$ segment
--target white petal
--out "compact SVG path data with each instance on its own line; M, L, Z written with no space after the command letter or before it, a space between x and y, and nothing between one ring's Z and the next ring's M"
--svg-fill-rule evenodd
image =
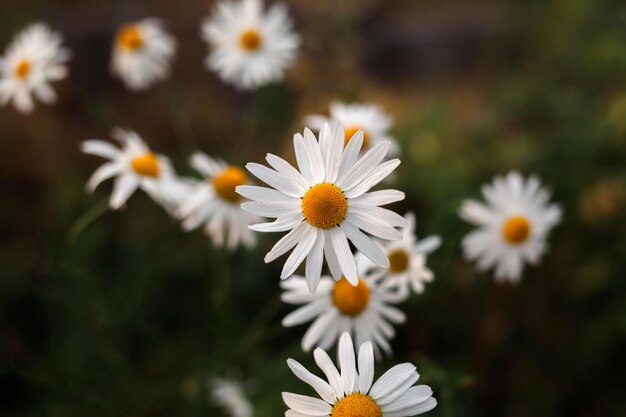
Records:
M331 244L344 277L353 285L357 285L358 279L354 257L350 249L345 233L339 228L336 227L329 230L328 236L330 237Z
M281 274L280 278L284 279L292 275L308 255L314 245L318 235L318 229L317 229L307 224L305 230L300 240L286 261Z
M336 181L341 161L342 153L344 146L344 131L343 127L340 123L336 123L331 131L327 124L324 125L323 131L328 139L327 147L328 147L325 157L326 176L325 181L333 184ZM322 134L320 133L320 139Z
M386 161L375 169L368 173L366 177L360 182L351 187L347 187L344 189L346 197L350 198L354 198L359 196L366 192L385 178L400 164L400 160L394 159L395 160Z
M87 140L81 143L81 152L102 157L108 159L113 159L117 158L120 153L119 149L110 143L100 140Z
M341 182L351 171L354 165L358 158L359 153L361 149L363 140L363 132L359 130L351 139L345 149L342 155L338 172L336 183Z
M409 363L403 363L393 367L386 372L375 382L370 391L370 396L376 401L383 398L394 391L398 387L407 379L416 372L415 366Z
M305 269L305 273L307 285L310 293L314 293L317 289L320 280L323 263L323 251L325 240L325 234L322 230L318 230L316 241L307 258Z
M302 347L305 352L309 351L319 340L324 333L328 331L328 328L333 326L333 320L335 320L338 314L336 309L331 308L317 318L311 325L304 335L301 343Z
M293 167L293 166L283 159L275 155L271 154L267 154L266 159L267 161L274 169L298 184L304 192L309 188L309 185L300 172Z
M282 394L283 401L289 408L301 413L313 416L326 416L330 415L332 408L329 404L319 399L307 396L284 392Z
M340 337L338 349L338 355L344 392L347 393L353 393L355 386L357 377L354 347L349 333L345 332Z
M88 191L90 192L94 191L97 186L102 182L114 176L120 172L120 168L118 164L114 162L108 162L99 167L93 174L88 181L86 186Z
M417 386L411 387L392 403L384 407L384 413L401 411L404 409L411 408L425 401L432 396L432 389L425 385L421 385Z
M339 263L331 242L329 230L325 230L324 233L325 240L324 243L324 256L328 264L332 277L336 280L340 280L343 274Z
M406 194L397 190L380 190L363 194L349 201L351 206L379 206L388 204L399 201L404 200Z
M280 173L262 165L254 163L249 163L245 166L251 173L264 182L279 191L291 197L298 198L302 196L306 190L306 189L288 177Z
M337 399L334 391L328 383L310 372L298 362L292 359L288 359L287 363L292 371L298 378L312 387L320 396L325 402L332 404Z
M266 223L262 223L249 226L249 229L254 230L260 232L281 232L289 230L296 226L304 220L302 214L303 213L298 213L287 215L280 217L273 222Z
M242 196L251 200L256 201L272 203L284 202L289 204L293 202L294 198L286 195L276 190L264 187L247 185L236 186L236 192Z
M261 217L276 218L301 211L301 208L299 204L292 204L288 205L284 203L275 203L253 202L245 202L241 204L241 209L249 213L251 213Z
M292 229L289 233L282 237L266 255L263 262L267 263L271 262L285 253L295 246L298 242L301 237L307 229L307 224L304 222L302 222Z
M419 404L409 408L401 410L396 412L384 413L384 417L408 417L413 416L427 412L435 408L437 404L437 402L435 398L432 397Z
M389 260L387 256L379 246L370 238L364 234L355 226L349 222L343 222L340 227L345 233L348 239L353 243L357 250L362 253L375 263L384 268L389 268Z
M113 192L110 199L110 207L115 210L119 209L127 200L130 196L136 189L139 185L137 181L133 176L127 175L122 175L117 178L115 182Z
M367 394L371 387L374 375L374 360L372 343L368 341L364 343L360 346L358 357L358 389L360 393Z
M318 348L314 350L314 358L317 365L322 370L326 377L330 385L335 392L335 394L339 399L344 397L343 383L339 372L326 352L322 348Z
M284 317L281 323L284 327L292 327L309 321L323 312L330 306L328 299L325 297L323 298L318 298L299 308Z
M323 182L325 177L325 171L324 162L322 159L320 146L314 135L310 129L306 128L305 127L303 140L307 155L310 162L313 176L315 183Z
M390 142L385 141L378 144L373 147L362 157L357 161L344 178L338 179L337 185L344 190L348 190L360 184L373 170L377 168L385 156Z
M349 212L344 222L349 222L360 229L379 238L389 240L400 240L402 236L401 232L386 224L380 222L380 219L377 218L364 212Z

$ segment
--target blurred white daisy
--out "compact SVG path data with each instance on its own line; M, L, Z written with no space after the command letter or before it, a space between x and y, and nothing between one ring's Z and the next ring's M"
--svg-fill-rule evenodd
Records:
M321 130L318 143L314 134L307 128L303 134L294 134L294 146L299 171L284 160L272 154L267 155L267 161L273 169L254 163L247 164L248 171L273 188L254 186L239 186L236 191L254 202L242 203L242 209L263 217L278 218L274 222L259 224L249 227L260 232L288 232L265 257L265 263L270 262L295 247L285 263L281 276L281 280L291 276L302 262L307 258L305 274L309 290L313 293L319 284L324 257L328 264L332 275L337 281L344 275L352 285L357 285L358 279L355 260L348 242L349 238L356 248L378 265L387 268L390 264L388 258L378 245L361 230L383 239L392 240L400 239L402 234L394 228L407 226L406 219L380 206L404 199L404 193L395 190L367 191L382 180L400 164L398 159L382 162L386 155L389 144L386 140L375 146L359 159L363 136L361 131L356 133L344 149L344 133L341 124L336 124L332 131L326 123Z
M422 293L424 289L424 284L433 280L434 274L426 265L426 256L436 250L441 244L441 238L437 236L431 236L418 241L415 234L415 217L413 213L407 213L405 217L410 225L402 230L402 239L398 241L381 243L390 263L389 269L380 268L359 252L356 256L358 270L366 271L376 277L383 277L382 285L387 288L394 289L404 296L408 296L409 292Z
M326 352L318 347L314 352L314 360L326 377L327 381L313 374L298 362L292 359L287 360L288 366L298 378L312 387L320 398L284 392L282 397L289 410L285 413L285 417L309 417L316 416L339 417L410 417L432 410L438 403L432 396L432 389L426 385L414 385L420 377L415 366L409 363L402 363L391 368L374 382L374 361L372 344L368 342L361 344L356 359L352 340L347 332L341 336L338 349L339 371Z
M309 351L314 345L327 349L335 343L343 332L348 332L354 337L357 345L370 340L376 349L381 348L388 354L392 354L388 340L396 335L391 323L398 324L405 322L405 315L392 305L404 301L405 297L380 285L380 280L366 276L360 278L357 286L351 285L345 278L335 281L329 277L322 277L318 288L315 294L311 294L303 277L296 276L280 283L284 291L280 297L286 303L303 306L290 313L282 320L282 324L287 327L298 325L306 322L313 321L302 340L303 351Z
M114 42L111 65L111 70L113 74L122 80L127 88L134 91L144 90L154 84L167 78L169 74L171 65L176 49L176 41L170 34L163 29L161 21L155 18L148 18L139 21L123 25L118 31Z
M55 103L57 96L50 83L66 78L69 70L65 64L70 59L70 52L68 48L62 46L62 37L59 33L51 31L44 23L36 23L30 25L16 36L0 60L0 104L5 105L12 100L16 109L22 113L30 113L34 107L33 95L40 101L46 104Z
M87 183L87 188L90 193L103 181L115 177L114 187L110 200L110 207L115 210L121 208L136 189L140 188L150 195L154 200L170 210L178 203L186 191L184 183L180 182L176 176L169 160L165 157L152 152L138 134L132 131L116 128L112 130L111 136L118 140L122 145L121 149L108 142L96 139L84 141L81 145L81 150L85 153L101 157L109 160L95 171Z
M337 101L330 103L330 111L329 116L319 115L312 115L305 118L305 124L316 130L320 130L324 123L328 123L331 125L338 122L344 126L345 132L345 143L347 144L351 137L359 130L363 130L363 149L364 151L383 141L389 141L390 145L388 155L394 157L400 155L400 148L395 138L391 136L389 130L393 127L393 122L390 116L377 106L372 104L356 103L349 104Z
M549 204L550 193L541 187L540 180L534 176L525 181L519 173L511 172L505 177L496 176L492 183L481 188L488 205L472 200L464 201L459 214L465 220L480 227L466 236L462 242L465 258L477 261L478 270L483 271L494 267L496 281L518 282L522 275L524 263L537 264L546 250L547 233L561 220L561 210L556 204Z
M232 417L252 417L253 413L253 409L252 405L247 398L242 387L241 383L235 380L217 377L213 377L210 382L210 392L212 401L223 409L226 413Z
M258 217L242 210L240 205L243 199L235 190L237 186L249 183L248 177L245 171L241 168L227 164L220 160L214 159L198 151L190 159L190 164L205 178L193 185L188 195L181 203L176 214L183 219L182 225L185 230L193 230L203 225L205 233L211 238L216 245L224 245L225 241L228 249L234 250L240 241L247 247L253 247L257 241L255 235L247 226L259 221ZM228 232L228 239L224 238Z
M202 37L208 43L211 50L205 62L207 68L215 71L225 81L241 89L252 89L282 79L284 70L293 64L300 41L298 36L292 31L292 22L284 5L276 3L264 12L262 0L249 0L223 1L218 2L211 16L206 18L202 26Z

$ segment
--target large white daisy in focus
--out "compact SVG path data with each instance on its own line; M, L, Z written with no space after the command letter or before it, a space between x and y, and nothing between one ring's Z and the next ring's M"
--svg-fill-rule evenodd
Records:
M148 18L139 21L123 25L118 31L114 42L111 66L112 73L123 81L126 87L130 90L138 91L146 89L152 85L167 78L176 49L176 41L170 34L163 29L161 21L155 18Z
M392 354L388 340L396 336L392 324L404 323L406 317L400 310L393 306L405 300L404 296L395 291L382 287L379 279L368 276L359 279L357 286L353 286L344 278L336 281L329 277L322 277L317 292L311 294L303 277L295 276L281 283L281 287L285 290L281 295L281 299L288 304L303 305L282 319L283 326L289 327L313 321L302 340L303 351L309 351L314 345L326 350L335 343L343 332L348 332L354 337L357 345L370 340L376 349L381 348L388 354Z
M62 37L59 33L54 32L41 22L30 25L16 36L0 60L0 104L5 105L11 100L19 112L26 114L32 112L34 105L33 97L46 104L52 104L56 101L57 96L50 83L67 77L68 71L66 64L70 57L70 52L68 48L62 46Z
M202 226L205 232L213 241L217 245L226 245L228 249L234 250L240 241L247 247L253 247L256 242L255 234L247 227L260 220L257 216L242 210L241 205L243 199L235 190L237 186L250 183L248 177L243 169L233 165L228 165L224 161L212 158L202 152L197 152L190 157L190 164L205 178L193 185L188 195L181 203L176 213L182 220L182 225L185 230L192 230Z
M525 263L537 264L546 250L548 232L561 220L561 210L556 204L549 204L550 193L542 187L539 179L533 175L525 181L518 172L512 172L504 177L496 176L492 183L483 186L482 193L486 200L487 204L471 200L464 201L459 214L465 220L478 226L478 229L467 235L462 242L465 258L476 261L479 271L495 268L495 277L497 281L509 281L513 283L520 281Z
M382 278L382 286L392 289L407 297L410 292L420 293L424 292L424 284L433 280L435 274L426 266L427 255L436 250L441 244L441 238L437 235L418 240L415 234L415 215L408 212L405 216L409 225L402 230L402 240L381 243L390 263L390 267L385 269L374 264L366 257L359 252L356 256L358 270L366 271L373 276Z
M97 169L87 183L87 188L90 193L103 181L115 177L114 185L110 200L110 207L115 210L121 208L137 188L142 189L156 201L168 210L172 210L187 191L186 185L177 178L169 160L165 157L152 152L138 134L132 131L116 128L112 130L111 136L118 140L123 147L119 148L108 142L96 139L86 140L81 145L81 150L85 153L101 157L109 160Z
M361 344L356 358L352 340L347 332L341 336L338 349L338 369L324 350L318 347L314 352L314 360L325 375L325 380L313 374L298 362L292 359L287 360L288 366L297 377L315 390L320 398L284 392L282 397L289 410L285 413L285 417L311 417L315 416L338 417L408 417L424 413L433 409L437 404L430 387L426 385L414 385L419 378L415 366L409 363L402 363L391 368L374 382L374 359L372 343L368 342Z
M344 148L344 128L337 123L332 130L325 123L319 135L319 142L308 128L301 134L294 134L294 144L298 170L284 160L269 153L266 159L272 168L251 162L246 166L249 171L272 188L246 185L237 187L237 192L253 201L241 204L244 210L263 217L276 218L274 222L252 225L250 229L262 232L290 232L279 240L265 258L265 263L270 262L294 248L284 265L281 275L281 280L290 277L306 258L305 276L310 291L315 292L321 276L323 260L327 261L332 276L338 281L343 275L353 285L357 285L358 278L354 256L348 243L348 238L356 248L375 263L385 268L389 267L389 260L379 246L364 231L381 239L394 240L400 239L402 235L395 227L404 227L408 224L403 217L379 206L402 200L405 194L395 190L367 191L382 180L400 164L398 158L383 162L389 146L389 142L380 142L359 159L364 134L358 131Z
M393 138L389 132L393 125L393 121L389 115L376 105L363 103L346 103L335 101L330 104L330 109L329 116L321 115L312 115L305 118L305 124L316 130L320 130L324 123L333 124L339 122L344 126L345 132L345 143L347 143L357 130L363 131L363 152L382 141L389 141L390 145L388 155L394 157L400 155L400 148L395 138Z
M215 7L211 16L206 18L202 26L202 37L209 45L210 51L206 61L206 67L216 72L225 81L241 89L253 89L269 83L281 80L285 69L294 62L300 42L298 35L293 32L291 20L284 5L276 3L264 12L262 0L243 0L227 1L221 0Z

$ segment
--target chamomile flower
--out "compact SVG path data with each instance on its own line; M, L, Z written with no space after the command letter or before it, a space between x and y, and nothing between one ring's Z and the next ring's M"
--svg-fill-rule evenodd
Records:
M396 140L391 135L389 131L393 127L393 122L390 116L377 106L372 104L356 103L351 104L335 101L330 104L330 111L329 116L319 115L312 115L305 118L305 124L318 131L325 123L333 124L338 122L344 125L345 133L345 143L347 144L351 137L359 130L363 131L363 149L364 151L383 141L389 141L390 145L388 153L391 157L400 155L400 148Z
M513 283L520 281L525 263L537 264L546 250L548 233L561 220L561 210L557 205L549 203L550 193L542 187L538 177L532 176L526 181L517 172L511 172L505 177L496 176L491 184L483 186L482 192L487 202L486 205L473 200L464 201L459 214L464 220L477 225L478 229L467 235L462 242L465 258L477 261L478 270L483 271L494 267L496 281L509 281Z
M96 139L84 141L81 145L81 150L85 153L101 157L109 160L95 171L87 183L87 188L90 193L103 181L115 177L114 187L110 200L110 207L115 210L121 208L136 189L140 188L150 195L155 201L163 205L166 209L171 210L186 191L186 186L178 180L168 159L152 152L138 134L132 131L117 128L112 131L111 135L121 143L121 149L108 142Z
M46 104L52 104L56 101L57 95L49 83L67 78L68 70L66 63L70 57L70 50L62 46L62 37L59 33L54 32L41 22L30 25L16 36L0 60L0 104L5 105L11 100L19 112L26 114L32 112L34 105L33 97Z
M127 88L134 91L144 90L154 84L167 78L169 74L171 65L176 49L176 40L163 29L161 21L155 18L148 18L139 21L125 24L118 31L114 42L111 65L111 70L114 75L122 80Z
M422 293L424 289L424 284L433 280L434 274L426 265L426 257L440 246L442 239L438 236L431 236L418 241L415 235L415 217L413 213L407 213L405 217L410 225L402 230L402 239L398 241L381 243L390 263L389 269L385 269L375 265L359 252L356 257L358 270L368 271L374 276L379 276L383 278L382 285L387 288L394 289L400 294L407 296L411 290L416 293Z
M262 232L288 232L265 257L265 263L270 262L294 248L284 265L281 275L281 280L291 276L306 258L305 276L310 291L314 293L319 283L324 257L328 263L332 276L338 281L343 275L353 286L358 284L356 264L347 239L360 251L375 263L385 268L389 267L389 260L379 246L361 230L380 238L390 240L401 239L401 233L394 228L408 225L404 218L380 206L404 199L404 193L395 190L367 191L381 181L399 165L400 161L396 159L383 162L389 146L389 142L380 142L359 159L359 153L363 140L362 131L357 132L344 149L344 129L337 123L332 131L326 123L319 134L319 142L309 129L294 135L294 144L298 170L284 160L272 154L267 155L266 160L273 169L252 162L246 166L250 172L272 188L245 185L237 187L237 192L253 201L241 204L244 210L263 217L276 218L274 222L252 225L250 229Z
M219 406L231 417L252 417L253 413L253 409L252 405L245 395L242 384L238 381L231 379L217 377L213 377L210 382L210 390L211 398L215 404Z
M259 221L258 217L242 210L240 205L243 199L235 190L237 186L249 183L247 174L243 169L233 165L229 165L220 160L214 159L198 151L190 158L190 163L204 178L193 186L188 196L181 203L177 211L178 216L183 219L182 225L185 230L192 230L202 226L207 235L211 237L215 245L224 245L225 240L228 248L232 251L241 242L248 247L253 247L256 242L255 234L247 227ZM228 232L228 238L224 237Z
M206 60L206 67L216 72L225 81L241 89L250 90L282 79L284 71L294 62L300 41L298 36L292 31L292 22L284 5L275 4L264 12L262 0L246 0L226 1L222 0L216 6L212 15L205 20L202 26L202 37L208 43L211 50Z
M280 283L284 291L281 297L284 302L301 306L283 319L282 324L287 327L298 325L306 322L313 321L302 340L303 351L309 351L314 345L327 349L335 343L343 332L348 332L353 335L357 344L370 340L377 351L381 347L388 355L392 352L388 340L396 335L391 323L398 324L405 322L405 315L392 305L405 301L405 297L380 285L380 279L367 276L360 277L357 286L352 285L344 278L336 281L329 277L322 277L318 288L315 294L311 294L303 277L296 276Z
M288 365L296 377L311 386L321 398L284 392L282 394L283 400L290 409L285 413L285 417L310 417L314 416L339 417L408 417L424 413L433 409L437 404L430 387L426 385L414 385L419 378L415 366L409 363L402 363L391 368L374 382L374 359L372 343L368 342L361 344L356 358L352 340L347 332L341 336L338 349L338 362L340 370L335 366L326 352L318 347L314 352L314 360L324 374L328 382L310 372L298 362L292 359L287 360Z

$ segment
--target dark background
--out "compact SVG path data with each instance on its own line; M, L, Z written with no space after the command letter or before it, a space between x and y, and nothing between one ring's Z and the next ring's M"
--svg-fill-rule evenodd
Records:
M407 199L392 209L416 211L419 235L440 233L445 244L428 259L437 279L402 307L409 319L393 342L395 355L379 364L377 375L396 362L412 360L440 403L430 416L626 416L625 376L626 322L626 4L617 0L485 1L289 1L289 7L304 45L284 84L265 87L254 93L238 93L202 68L207 48L199 38L200 24L212 1L1 1L0 45L3 49L26 24L40 19L63 33L73 53L70 78L54 85L61 97L55 107L38 106L32 116L19 115L11 106L0 110L0 415L13 416L196 416L219 415L208 399L207 382L211 375L233 375L244 380L257 416L283 415L280 391L311 393L288 370L284 359L294 357L315 370L311 356L300 352L299 341L306 327L282 329L279 321L290 309L278 300L279 261L265 266L262 258L278 237L264 234L256 251L228 253L214 248L200 232L186 233L142 193L134 195L124 211L101 213L111 187L106 183L90 196L83 185L101 160L80 154L79 143L88 138L108 139L111 126L136 129L156 151L170 154L181 174L191 174L185 159L196 148L241 165L272 152L291 158L290 136L302 129L302 116L326 112L330 99L377 102L397 120L394 131L404 151L393 186L406 192ZM459 240L471 229L456 216L461 199L478 196L480 184L512 169L541 175L564 210L564 220L550 237L551 249L540 267L527 269L521 285L495 285L490 274L478 274L461 257ZM110 46L116 28L130 19L160 16L180 43L171 78L144 93L131 93L109 75Z

